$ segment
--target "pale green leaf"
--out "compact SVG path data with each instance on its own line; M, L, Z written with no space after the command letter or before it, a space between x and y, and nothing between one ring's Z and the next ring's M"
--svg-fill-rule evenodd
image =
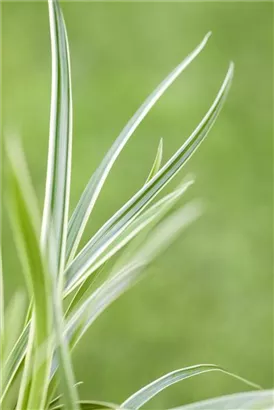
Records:
M144 230L149 231L164 217L180 198L192 181L182 184L172 193L165 196L136 219L123 233L123 238L119 238L116 245L113 250L115 252L120 249L137 235ZM84 304L84 297L88 298L88 288L93 283L89 281L93 278L93 274L82 284L72 301L68 309L67 314L69 317L82 300ZM82 324L78 322L77 329L74 330L71 340L72 345L78 338L79 334L81 334L81 327L85 327L85 318L82 318ZM94 272L95 276L100 273L98 267ZM88 313L85 317L89 317Z
M5 330L5 339L3 349L3 359L5 363L12 349L19 337L22 331L24 320L26 308L26 294L22 291L17 291L13 296L10 301L6 309L5 314L5 322L9 323Z
M158 255L162 253L171 242L178 236L181 231L200 215L201 210L199 205L191 203L167 217L161 222L148 234L146 239L135 251L124 266L120 267L118 271L114 270L107 281L101 286L93 292L71 316L68 321L66 330L68 338L71 339L79 324L81 324L82 329L80 335L73 345L75 345L89 327L106 308L139 280L140 280L145 269ZM83 319L87 322L82 326Z
M49 149L48 159L47 180L41 241L43 247L46 251L55 279L53 290L54 324L55 329L56 349L58 358L61 392L66 408L73 410L79 410L77 389L75 383L71 358L64 331L63 296L63 279L68 220L71 165L72 133L72 103L70 69L69 49L65 24L58 2L54 0L48 0L52 54L52 83L51 106Z
M43 343L38 346L35 346L35 340L36 336L35 327L36 324L34 320L35 311L30 322L30 331L28 336L27 347L25 356L24 361L23 373L20 381L20 385L19 392L16 404L16 410L20 410L29 407L29 403L38 402L38 399L34 398L36 393L32 386L36 384L36 379L40 379L40 356L39 352L43 345ZM49 359L44 357L44 363L50 363L51 358L50 351L47 349L44 353L48 354ZM45 391L44 395L46 396L47 390L47 383L45 386ZM45 402L45 398L43 398L43 405ZM43 366L41 370L43 371ZM45 382L48 383L48 380Z
M255 391L239 393L224 396L197 402L178 407L170 410L237 410L274 410L274 390L264 390L262 391Z
M198 47L183 60L160 84L149 96L142 105L136 112L123 129L120 134L111 147L88 183L74 211L69 223L68 239L67 244L67 259L69 263L72 260L77 250L84 230L91 212L109 173L118 156L138 126L153 106L157 101L180 74L196 57L202 50L206 44L211 33L208 33Z
M30 352L34 350L33 366L34 372L32 379L30 392L28 397L28 388L27 384L29 371L28 369L22 379L27 383L21 383L21 391L19 395L22 399L22 403L28 398L28 407L31 408L40 408L44 405L46 396L50 366L50 360L44 360L42 364L38 363L37 351L49 338L51 331L51 322L52 318L51 309L51 285L50 280L44 260L40 250L38 235L39 219L39 215L35 196L29 178L22 151L19 145L13 141L9 140L7 147L7 159L9 167L10 180L9 187L10 188L9 205L8 209L10 214L19 256L21 260L30 297L33 297L33 317L35 329L34 341L34 345L30 342L27 348ZM50 351L46 353L50 356Z
M161 137L158 147L155 159L149 174L147 178L146 183L158 172L161 166L163 155L163 140Z
M155 223L167 213L180 197L192 183L193 181L190 180L180 185L177 189L160 200L156 204L152 205L149 209L134 220L118 238L111 244L111 248L104 252L104 253L93 267L93 268L90 272L90 276L81 284L74 296L67 311L67 315L71 313L84 296L88 293L92 286L101 274L102 270L105 266L109 259L125 246L130 241L149 226L149 230L153 227Z
M4 385L2 396L2 400L4 399L9 390L19 371L22 367L26 352L27 348L27 344L29 335L30 325L29 321L25 326L22 332L18 338L6 361L5 361L2 375L3 379L3 387Z
M146 211L140 215L129 224L125 229L120 231L119 235L116 236L115 240L111 241L109 246L106 248L103 244L102 248L103 248L101 252L98 252L98 258L94 262L91 269L89 269L89 275L87 279L88 280L91 274L95 272L106 262L114 255L124 247L130 241L146 228L149 224L151 226L153 222L164 215L175 203L183 194L191 184L194 182L190 180L185 182L178 188L173 192L167 195L161 199L153 205Z
M195 202L186 206L158 224L158 225L151 233L147 235L144 241L138 247L132 246L134 250L124 266L119 265L115 267L108 280L107 280L89 296L84 299L82 303L75 312L69 312L70 314L66 328L66 333L72 348L76 345L88 328L95 320L109 305L138 281L141 277L141 273L156 256L160 253L176 238L180 231L200 215L201 206ZM161 210L163 215L175 202L185 188L184 184L175 191L173 199L170 193L168 200L172 198L173 202L163 202ZM54 375L57 369L57 364L55 360L52 371ZM161 218L161 213L157 215ZM157 222L157 219L152 221Z
M195 376L206 372L213 371L219 371L234 377L254 387L260 387L248 381L225 370L218 366L209 364L203 364L199 365L183 368L167 374L147 385L135 393L131 396L125 401L123 403L121 407L128 410L137 410L159 393L168 387L187 378Z
M107 221L91 239L66 270L66 293L69 293L89 276L89 270L94 262L98 257L116 238L138 215L148 204L164 187L179 171L203 140L214 123L222 107L228 92L233 76L233 64L231 63L229 69L222 85L212 105L206 115L187 140L182 146L158 172L150 181L146 184L111 218Z
M79 287L76 292L71 301L66 312L66 317L67 317L73 312L80 302L85 299L87 295L91 293L94 288L97 284L99 279L104 271L107 264L108 263L105 263L93 272L93 274L88 277Z
M51 239L51 231L53 228L53 235L55 239L56 257L53 268L59 272L63 272L66 245L70 187L72 138L72 101L70 72L69 51L67 41L65 26L61 11L57 0L48 0L52 58L52 78L51 101L50 124L49 136L48 159L45 196L42 225L41 238L42 248L48 251L49 243Z
M47 402L46 408L49 408L49 410L58 406L62 407L63 409L64 405L62 402L61 404L62 394L60 394L54 398L52 400L50 396L52 395L50 394L48 394L48 404ZM78 386L84 383L82 382L78 382L77 381L76 386ZM52 379L51 380L52 382Z

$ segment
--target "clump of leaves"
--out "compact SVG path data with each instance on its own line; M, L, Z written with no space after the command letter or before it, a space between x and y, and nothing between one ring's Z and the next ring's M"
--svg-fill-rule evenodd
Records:
M97 317L117 298L143 277L146 267L192 222L200 215L201 207L198 202L192 202L171 213L172 209L193 181L188 179L179 184L175 190L154 202L150 203L179 171L204 139L217 118L227 95L233 77L233 64L231 63L218 93L209 110L190 136L166 163L162 165L163 146L161 141L151 170L145 183L90 239L82 250L78 250L85 227L109 173L120 153L142 120L165 91L202 50L206 44L210 34L206 35L201 44L176 67L149 96L123 129L90 179L75 209L69 219L69 207L72 145L72 102L69 48L64 18L57 0L48 0L52 55L52 87L48 159L45 196L43 213L41 217L21 146L18 141L11 139L6 140L6 155L9 177L9 194L8 207L15 240L25 279L29 297L29 308L24 317L24 298L17 292L4 313L2 262L1 267L1 377L0 394L2 409L64 409L70 410L89 409L138 409L165 388L184 379L210 371L219 371L236 377L256 388L257 386L215 365L198 365L173 371L141 389L119 405L93 401L83 401L79 399L71 358L73 349ZM255 391L182 407L182 409L245 408L266 408L271 403L272 391ZM105 265L112 257L126 249L101 283L96 281ZM72 295L69 307L64 311L64 301Z

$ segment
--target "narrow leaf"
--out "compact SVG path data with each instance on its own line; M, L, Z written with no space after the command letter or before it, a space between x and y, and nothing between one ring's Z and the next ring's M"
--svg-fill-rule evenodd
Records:
M110 245L115 239L134 219L179 171L204 139L214 123L222 107L226 97L232 80L233 72L233 64L231 63L223 83L212 105L207 113L200 123L187 140L182 146L158 172L150 181L146 184L111 218L107 221L91 239L75 259L68 267L66 271L67 282L66 283L66 293L70 292L89 276L89 270L92 265L100 253Z
M195 204L188 204L165 219L150 233L141 245L135 251L124 266L120 267L118 271L114 271L106 282L88 297L86 300L69 319L66 329L69 340L77 329L79 324L85 319L86 323L82 328L80 335L74 345L76 344L88 328L103 311L114 301L137 282L141 277L144 270L157 256L163 252L166 248L179 234L183 229L200 215L200 207Z
M9 208L14 234L19 256L21 260L30 297L33 297L33 304L35 335L35 349L33 362L33 368L36 370L33 376L29 400L29 408L43 408L45 402L50 368L49 361L45 360L42 364L37 365L38 358L36 354L37 350L42 346L49 337L51 332L51 290L50 277L47 273L46 266L40 251L38 233L39 219L35 196L30 182L23 155L19 145L14 142L9 141L7 147L7 157L10 173L10 199ZM27 348L32 349L31 342Z
M185 182L178 188L173 192L167 195L150 207L147 211L140 215L127 226L125 230L121 230L114 240L110 242L109 248L108 246L107 249L103 243L102 252L98 252L98 258L94 262L91 269L89 269L89 277L85 280L88 280L93 272L95 272L106 262L114 255L124 247L130 241L146 228L148 225L153 226L151 225L160 218L165 215L182 195L193 182L190 180Z
M49 408L49 410L58 406L63 407L64 407L63 403L60 403L62 398L62 394L59 395L52 399L48 397L48 402L46 408ZM77 381L76 386L78 386L84 383L82 382L78 382Z
M158 147L155 159L149 174L147 179L146 182L146 183L151 179L152 179L154 175L158 172L161 166L163 155L163 140L161 137Z
M69 349L64 332L63 295L63 279L68 220L71 164L72 126L72 104L70 70L69 49L65 24L58 2L54 0L48 0L52 54L52 89L49 148L46 192L41 242L44 249L46 249L50 265L54 275L56 284L53 288L54 322L57 352L59 365L60 382L63 400L67 409L78 410L78 397Z
M35 338L35 328L34 315L30 322L30 331L28 336L27 347L25 356L23 369L18 396L16 404L16 410L20 410L28 407L28 403L33 401L33 393L30 398L31 387L34 383L37 378L37 372L39 368L39 356L38 352L42 346L40 345L35 348L34 344ZM35 355L35 368L33 365L33 358ZM47 361L47 358L44 360ZM47 391L47 385L46 388Z
M83 233L91 212L110 171L117 158L133 133L141 122L145 117L156 102L187 66L192 62L205 46L211 33L208 33L194 51L187 56L160 84L145 101L129 121L111 147L88 183L74 211L69 223L68 239L67 244L67 261L70 262L74 257L80 242Z
M69 53L64 22L61 13L57 0L48 0L52 56L52 79L51 102L50 125L48 159L45 198L42 224L41 241L43 249L48 249L52 228L54 232L56 251L56 268L59 274L63 270L66 244L69 203L71 165L72 133L72 102L70 72Z
M137 410L159 393L163 390L172 385L180 381L206 372L213 371L217 371L225 373L243 381L248 384L253 386L260 387L227 371L218 366L209 364L199 365L183 368L172 372L167 374L147 385L140 390L135 393L126 400L121 406L123 408L129 410Z
M105 263L93 272L93 274L88 277L79 287L76 292L71 301L66 312L66 317L68 317L75 309L78 305L87 295L91 293L98 280L102 274L104 270L107 263Z
M116 252L122 248L127 243L140 233L146 229L146 234L153 229L175 204L188 187L193 182L189 181L189 182L181 184L175 191L167 195L152 206L140 216L128 227L124 233L123 238L120 238L117 244L112 251ZM92 274L82 285L71 302L66 315L70 316L80 303L84 303L84 296L88 298L88 287L93 276ZM79 334L83 334L81 328L85 329L85 316L82 320L82 324L78 321L78 331L74 330L74 334L71 343L79 338ZM108 258L110 253L102 257L104 264L105 262L105 258ZM96 267L95 274L100 270Z
M179 234L183 229L200 215L201 210L198 204L193 203L187 205L164 220L149 234L140 245L136 247L134 243L132 245L133 251L124 266L118 263L118 268L115 267L109 279L106 281L89 296L86 299L76 311L72 313L68 319L66 330L66 334L72 348L74 348L89 327L104 310L114 301L137 282L141 279L141 275L144 270L153 260L158 254L162 253L165 249ZM52 372L54 374L57 368L55 362Z
M25 326L21 334L18 339L4 364L2 375L3 381L3 386L4 386L2 395L1 400L3 400L8 392L19 371L22 367L27 349L28 337L29 339L30 321Z
M93 268L90 272L90 276L80 285L71 302L67 311L67 315L73 312L74 309L77 305L89 291L94 283L101 274L102 270L111 257L123 248L126 244L137 236L141 232L149 226L151 230L155 223L169 211L179 199L186 189L194 182L190 180L183 183L174 191L163 198L153 205L145 212L138 217L128 227L111 245L111 249L105 252L104 253L93 267Z
M26 299L24 291L17 291L13 296L10 302L7 307L5 314L5 322L9 322L11 326L7 326L5 334L4 353L3 357L5 362L18 338L21 334L24 321L26 306Z

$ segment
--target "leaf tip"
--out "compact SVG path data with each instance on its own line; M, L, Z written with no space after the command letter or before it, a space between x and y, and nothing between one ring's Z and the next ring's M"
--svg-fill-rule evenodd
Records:
M207 41L212 35L212 31L210 30L205 36L205 40Z
M212 34L212 31L209 31L204 37L202 41L201 46L204 47L207 43Z
M230 61L229 66L229 70L232 75L233 75L233 74L235 70L235 65L233 61Z

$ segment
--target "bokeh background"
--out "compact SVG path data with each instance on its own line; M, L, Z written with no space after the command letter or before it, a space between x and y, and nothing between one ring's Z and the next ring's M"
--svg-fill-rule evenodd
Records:
M62 4L70 39L74 105L74 142L71 203L74 207L89 177L120 130L149 93L201 40L208 30L214 32L207 47L160 100L136 132L118 160L100 197L85 235L85 240L142 185L151 166L160 136L164 138L164 155L165 161L180 146L202 117L211 103L225 74L230 60L235 62L235 79L225 107L206 141L176 179L172 186L190 172L196 174L196 183L182 202L198 197L204 200L206 207L203 217L187 230L168 251L157 260L148 272L147 278L119 300L99 318L75 352L75 366L78 380L85 381L80 390L82 397L119 402L146 383L173 369L199 363L217 363L268 388L273 385L273 304L272 189L273 41L273 3L261 2L154 2L150 3L140 2L67 2ZM3 110L4 128L19 133L22 137L37 194L42 205L46 164L50 92L50 50L47 6L45 2L3 2L2 39ZM147 408L161 409L213 396L248 389L243 385L227 376L211 373L172 386L148 404ZM16 287L23 287L23 280L6 216L4 217L4 260L7 301Z

